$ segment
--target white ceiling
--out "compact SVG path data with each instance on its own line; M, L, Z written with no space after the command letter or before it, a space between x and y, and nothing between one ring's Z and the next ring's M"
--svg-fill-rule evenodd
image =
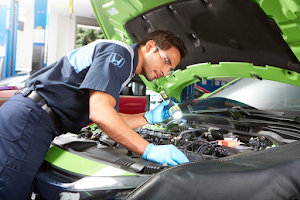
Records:
M83 17L94 18L94 15L90 1L91 0L73 0L73 15ZM69 0L48 0L50 7L50 13L52 12L56 12L62 15L70 15L69 12ZM41 1L39 0L19 0L20 15L21 14L27 12L34 12L34 1Z

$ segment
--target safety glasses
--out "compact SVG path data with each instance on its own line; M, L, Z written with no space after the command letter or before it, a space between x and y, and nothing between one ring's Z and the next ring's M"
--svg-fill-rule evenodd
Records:
M157 46L156 46L162 59L163 59L163 67L165 68L167 67L169 69L168 74L169 75L173 73L174 71L174 69L172 67L172 63L171 61L161 49Z

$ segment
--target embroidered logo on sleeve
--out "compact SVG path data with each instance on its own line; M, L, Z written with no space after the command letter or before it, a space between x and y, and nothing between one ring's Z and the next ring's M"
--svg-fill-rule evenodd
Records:
M120 68L124 65L125 61L125 59L120 55L116 53L112 53L109 58L109 62L116 66L118 66Z

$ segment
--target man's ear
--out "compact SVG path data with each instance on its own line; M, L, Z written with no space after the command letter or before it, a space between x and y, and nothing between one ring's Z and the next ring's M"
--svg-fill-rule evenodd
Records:
M147 53L151 51L152 48L156 48L156 45L154 41L152 40L150 40L146 43L145 48L146 46L146 51Z

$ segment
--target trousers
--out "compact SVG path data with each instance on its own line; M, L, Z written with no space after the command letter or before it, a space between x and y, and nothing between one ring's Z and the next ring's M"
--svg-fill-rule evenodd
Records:
M33 101L22 94L17 94L12 97L0 107L0 200L24 200L29 198L31 186L37 171L43 162L51 142L58 131L50 117L41 107L45 102L34 103Z

